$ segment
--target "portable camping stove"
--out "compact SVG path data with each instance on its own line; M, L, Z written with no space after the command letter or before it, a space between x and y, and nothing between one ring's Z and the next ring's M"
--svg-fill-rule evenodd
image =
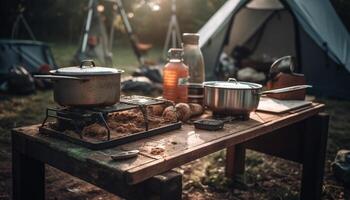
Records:
M161 104L172 105L172 103L166 100L152 98L141 96L122 96L120 102L111 106L103 107L82 108L78 107L68 107L46 108L46 116L39 130L41 133L62 139L93 149L104 149L122 144L158 134L181 128L181 122L178 121L174 123L167 124L157 128L149 129L147 106ZM131 134L116 138L111 138L111 130L107 122L108 114L123 111L130 110L132 109L139 109L142 113L144 121L144 125L145 131ZM93 123L97 123L103 125L107 130L106 138L98 140L99 139L91 140L92 139L87 140L83 138L82 132L83 128ZM78 137L74 137L64 131L71 130L80 136ZM53 124L48 122L49 118L56 118L56 123Z

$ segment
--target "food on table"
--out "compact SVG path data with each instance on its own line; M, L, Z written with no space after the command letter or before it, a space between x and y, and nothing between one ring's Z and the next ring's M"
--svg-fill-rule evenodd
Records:
M165 121L172 122L176 122L178 118L176 110L174 106L170 106L166 108L165 108L163 112L162 116Z
M164 153L164 148L160 147L154 147L152 148L151 149L150 154L155 155L159 155L163 153Z
M189 104L191 111L191 116L194 116L203 114L204 110L203 106L199 104L193 103L189 103Z
M186 122L191 116L191 110L189 105L185 103L178 103L178 105L177 103L175 107L176 109L177 115L179 119L180 120L184 122Z
M174 106L170 106L164 109L162 116L163 117L165 121L175 121L178 119L184 122L188 121L190 118L190 117L203 114L204 110L203 106L199 105L201 104L189 103L191 104L183 103L179 103Z
M106 136L108 132L107 128L97 123L94 123L90 125L83 128L82 133L83 136L90 136L97 137Z
M159 116L161 116L166 106L164 104L160 104L158 105L152 105L148 107L149 112L154 115Z
M126 135L140 132L145 131L145 122L143 114L140 109L132 109L130 110L122 111L113 113L108 115L107 123L109 128L110 128L111 138L121 137ZM176 110L174 106L170 106L164 109L165 105L153 105L152 108L147 108L148 110L147 116L148 128L151 129L157 128L166 124L177 122L177 117ZM98 123L94 123L84 127L81 133L83 137L96 138L101 139L106 137L108 133L107 128L102 124Z
M109 127L113 130L111 131L115 131L119 133L135 133L143 131L144 129L140 127L137 126L140 126L136 123L130 122L126 123L122 123L114 121L109 120L108 123Z
M166 122L166 121L158 116L148 116L148 121L149 129L157 128L158 127Z
M185 103L179 103L174 106L169 106L165 108L165 105L154 105L147 107L148 111L147 116L149 129L157 128L163 125L163 124L177 122L179 118L180 121L186 122L192 116L199 115L203 113L204 109L201 105L192 103L189 104ZM113 113L108 116L107 123L110 129L111 133L111 137L119 137L131 134L140 132L145 131L145 122L143 114L140 109L131 109L133 110L122 111ZM85 137L106 138L108 132L107 128L102 124L97 123L93 123L83 128L82 132L82 136Z
M131 109L133 110L130 110L118 112L113 113L109 115L108 121L125 122L129 122L131 121L139 123L143 123L144 121L143 115L142 114L140 110L136 109Z

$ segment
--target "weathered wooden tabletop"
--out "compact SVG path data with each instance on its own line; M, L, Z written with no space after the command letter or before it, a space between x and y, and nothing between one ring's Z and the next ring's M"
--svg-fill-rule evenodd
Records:
M92 163L96 166L109 171L115 176L126 183L132 185L143 181L156 175L196 159L225 148L254 138L265 134L272 131L300 121L321 112L324 108L323 104L313 103L311 106L290 112L278 115L274 114L258 112L251 114L251 119L247 121L235 121L225 124L224 129L215 132L196 129L191 125L184 124L181 129L123 145L111 149L94 151L62 140L52 138L38 133L38 125L18 128L13 133L28 140L37 142L56 152L60 152L65 155L80 161L85 162ZM134 149L139 149L140 153L137 158L121 161L112 161L109 155L122 150L131 150ZM155 147L162 147L166 150L160 155L151 155L151 149ZM27 151L25 145L23 151Z

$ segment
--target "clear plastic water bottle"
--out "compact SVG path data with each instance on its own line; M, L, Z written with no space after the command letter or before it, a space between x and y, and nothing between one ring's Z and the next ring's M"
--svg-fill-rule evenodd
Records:
M186 64L189 68L189 83L201 83L205 81L205 69L203 56L201 51L198 45L200 35L196 33L184 33L183 36L183 40L184 60L184 64Z

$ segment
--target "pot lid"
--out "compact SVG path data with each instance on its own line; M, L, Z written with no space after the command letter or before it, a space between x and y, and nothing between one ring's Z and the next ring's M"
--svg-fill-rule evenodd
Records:
M254 83L237 81L237 80L233 78L229 78L228 81L214 81L204 82L204 86L211 87L223 88L228 89L258 89L262 88L262 85Z
M124 71L113 68L111 68L95 66L95 63L91 60L85 60L81 62L80 66L66 67L57 69L55 72L56 73L64 75L105 75L122 73ZM91 65L86 65L88 63Z

